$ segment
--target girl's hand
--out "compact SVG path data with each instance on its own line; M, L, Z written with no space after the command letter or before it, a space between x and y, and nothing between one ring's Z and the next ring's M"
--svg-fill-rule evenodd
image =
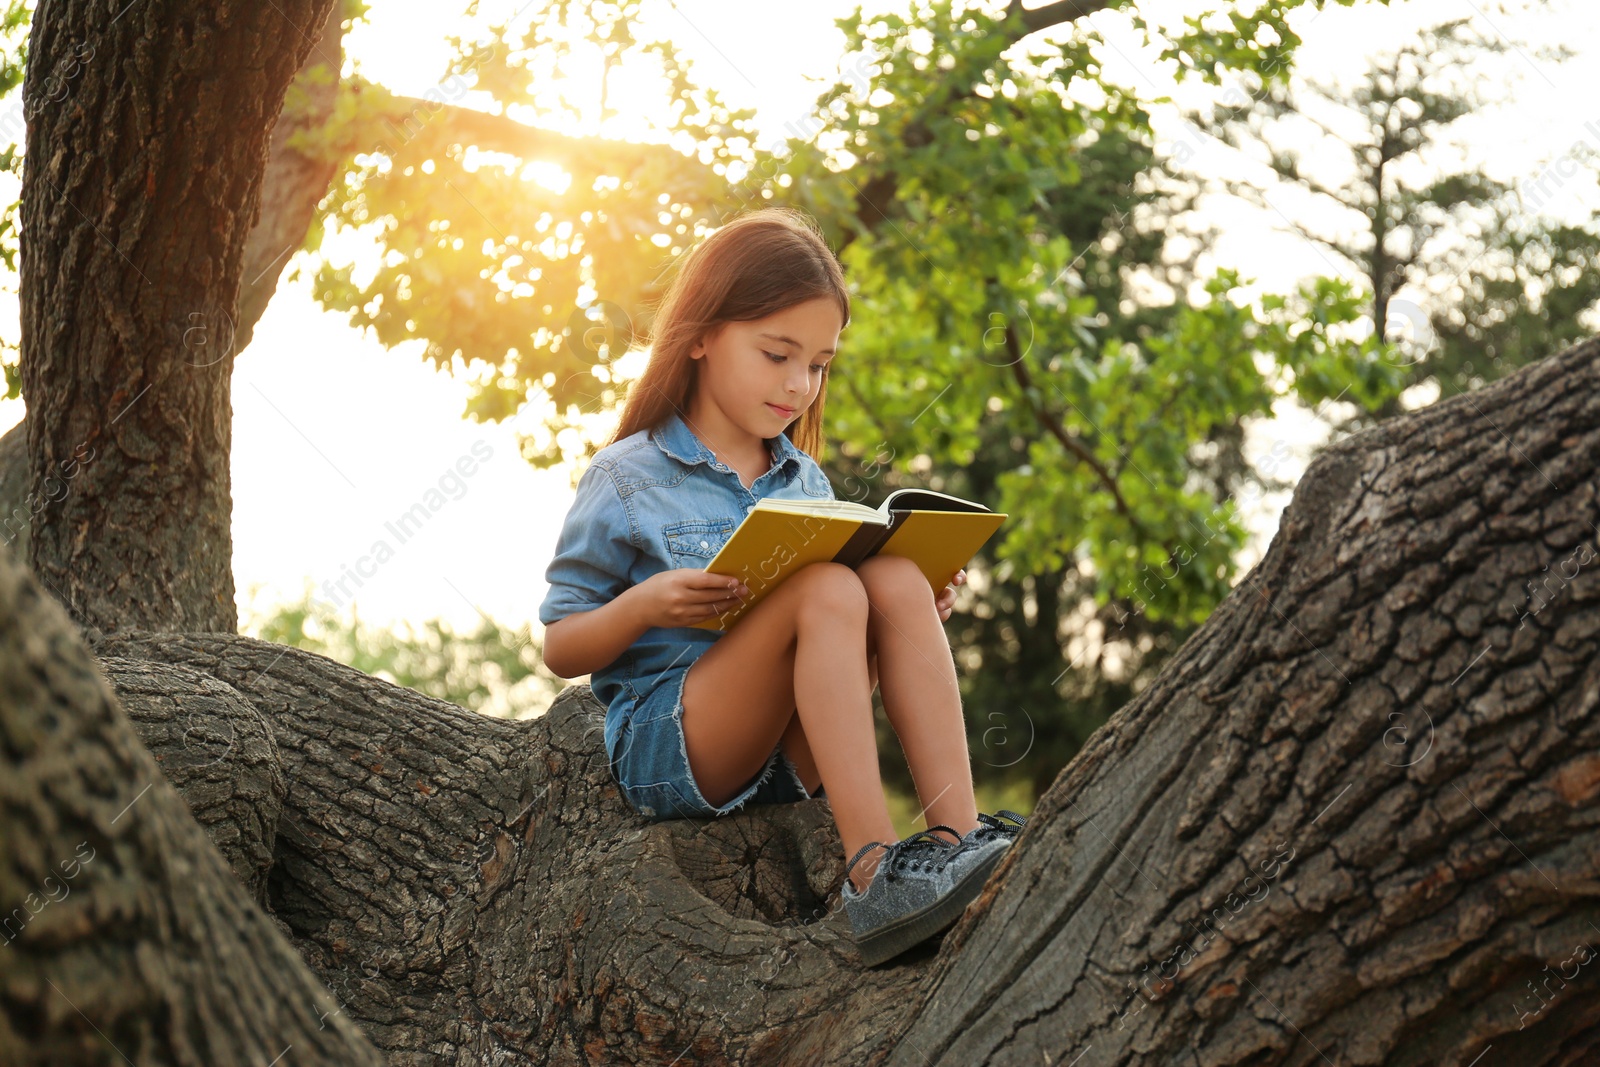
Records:
M692 568L679 568L657 573L633 588L643 619L653 627L687 627L734 609L749 595L749 588L739 579Z
M936 599L936 607L941 622L947 621L951 614L956 596L956 586L966 582L964 569L957 572L952 581Z

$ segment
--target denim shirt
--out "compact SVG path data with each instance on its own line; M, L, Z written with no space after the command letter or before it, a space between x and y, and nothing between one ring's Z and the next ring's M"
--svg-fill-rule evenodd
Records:
M748 487L695 436L681 415L674 412L657 428L638 431L598 451L581 477L545 576L550 586L538 614L545 627L568 615L600 608L628 588L662 571L679 568L704 569L758 499L834 499L833 488L821 468L783 433L765 440L778 460ZM615 661L592 673L589 685L607 709L603 741L611 759L623 724L632 711L660 683L686 669L720 637L722 632L690 627L650 627Z

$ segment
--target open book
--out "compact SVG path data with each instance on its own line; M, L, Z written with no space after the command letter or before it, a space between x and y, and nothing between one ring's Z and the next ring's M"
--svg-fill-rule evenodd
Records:
M740 577L751 592L749 598L729 611L692 625L697 628L726 631L790 575L812 562L831 561L853 567L878 554L912 558L938 595L1008 517L971 501L929 490L909 488L895 491L876 509L850 501L773 499L759 499L705 568L707 572Z

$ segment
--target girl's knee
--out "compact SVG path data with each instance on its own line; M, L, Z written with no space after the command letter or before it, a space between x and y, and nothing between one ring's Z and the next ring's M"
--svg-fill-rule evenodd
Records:
M860 566L860 579L874 605L880 605L887 600L904 598L933 599L933 592L919 566L910 558L895 556L873 556Z
M796 580L827 588L859 589L862 581L856 570L839 563L826 561L808 564L799 570L792 580Z
M850 619L858 615L864 621L867 609L867 596L861 579L852 568L833 562L820 562L807 565L789 580L799 586L801 597L800 613L814 612L836 622Z

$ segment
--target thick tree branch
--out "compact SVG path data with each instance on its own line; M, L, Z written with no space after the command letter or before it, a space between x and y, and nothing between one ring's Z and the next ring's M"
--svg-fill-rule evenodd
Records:
M227 634L130 634L108 636L97 648L119 691L136 685L147 705L180 701L184 688L158 698L147 662L165 663L177 679L197 674L247 700L270 725L287 783L266 896L306 961L339 997L339 1006L395 1062L554 1064L583 1062L860 1064L882 1041L876 1020L902 1008L938 945L913 951L889 969L860 970L839 898L845 860L826 800L750 809L716 821L645 822L627 807L611 778L602 743L604 712L585 685L570 687L544 717L516 723L477 715L306 652Z
M397 96L376 83L362 81L351 87L360 97L360 116L350 134L349 150L411 155L435 151L441 146L454 144L513 155L521 159L553 163L578 173L628 174L652 168L709 173L709 168L667 144L643 144L606 138L572 136L439 99Z

